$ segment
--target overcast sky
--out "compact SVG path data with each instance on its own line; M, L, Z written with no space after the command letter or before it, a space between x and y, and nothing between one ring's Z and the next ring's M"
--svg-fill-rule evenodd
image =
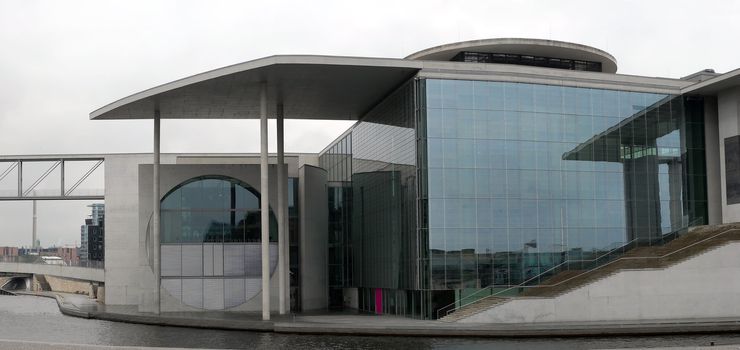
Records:
M531 37L577 42L606 50L618 59L619 73L677 78L708 67L723 72L740 67L740 1L591 1L431 1L234 1L16 1L0 0L0 155L67 153L151 152L151 121L89 121L88 112L132 93L207 70L275 54L310 54L388 57L401 57L425 48L455 41L500 37ZM162 121L162 152L258 152L258 124L254 121ZM39 202L39 236L44 246L79 242L79 226L87 213L86 202ZM286 121L286 151L317 152L350 125L346 122ZM0 204L0 245L29 245L31 232L31 202L6 202Z

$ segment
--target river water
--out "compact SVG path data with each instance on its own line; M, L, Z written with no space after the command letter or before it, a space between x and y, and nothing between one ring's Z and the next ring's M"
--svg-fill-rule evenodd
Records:
M130 324L77 318L62 315L53 299L28 296L0 296L0 339L37 341L80 344L173 347L245 349L393 349L545 349L592 349L708 345L712 342L718 344L740 344L740 334L643 337L509 339L467 338L375 337L310 335L298 335L237 331L207 330Z

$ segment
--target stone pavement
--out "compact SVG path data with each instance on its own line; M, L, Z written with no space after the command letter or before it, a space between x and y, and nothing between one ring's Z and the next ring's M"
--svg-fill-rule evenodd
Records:
M82 295L64 294L59 293L55 296L62 313L72 316L122 322L169 326L217 329L261 331L284 333L374 335L415 336L466 336L489 337L533 337L619 335L642 335L740 332L740 319L712 319L668 320L618 323L612 322L520 324L488 324L452 323L428 320L420 320L388 315L376 315L353 313L311 313L291 315L273 315L272 321L262 321L260 313L212 311L198 312L167 312L160 315L138 312L135 307L105 306Z

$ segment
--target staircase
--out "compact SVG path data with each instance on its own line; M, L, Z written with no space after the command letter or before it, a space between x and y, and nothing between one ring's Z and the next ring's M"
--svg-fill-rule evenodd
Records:
M455 322L496 306L509 300L508 298L498 297L494 297L492 296L481 299L476 302L467 305L460 308L456 310L452 313L440 319L440 321L449 322Z
M505 293L509 295L515 294L519 297L555 297L577 288L584 286L614 274L622 270L633 269L656 269L665 268L690 258L704 253L732 241L740 241L740 223L734 224L703 226L690 229L688 233L674 239L663 245L639 246L632 248L617 258L590 269L569 269L560 271L548 278L543 280L540 285L527 285L527 282L465 304L439 319L445 322L453 322L473 315L510 300L510 298L500 296Z

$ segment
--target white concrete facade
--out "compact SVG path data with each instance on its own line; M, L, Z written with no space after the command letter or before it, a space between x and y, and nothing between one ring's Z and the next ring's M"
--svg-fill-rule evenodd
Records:
M300 262L302 269L301 289L303 310L319 310L328 308L328 221L323 219L328 217L327 173L324 169L312 166L304 166L299 169L300 173L300 205L301 217L300 221L301 233L301 243Z
M717 97L718 121L718 126L719 164L721 177L722 209L722 216L723 222L728 223L736 222L740 221L740 204L728 204L727 200L726 185L726 174L725 151L724 140L729 137L740 135L740 86L732 89L721 91Z
M740 243L732 242L664 269L625 270L553 298L526 298L514 299L459 321L465 323L530 323L656 320L740 317L740 279L734 278L740 274Z
M151 195L152 177L151 154L124 154L106 156L106 261L107 265L105 283L111 289L106 298L106 305L137 305L140 311L157 312L155 275L151 266L151 243L147 236L147 229L152 212L153 199ZM255 155L234 155L162 154L160 170L161 178L160 198L181 183L198 176L215 175L231 177L247 183L260 193L260 174L259 157ZM286 164L284 173L289 177L299 178L298 165L315 164L316 156L285 155ZM270 190L268 194L270 206L276 215L277 197L277 173L275 156L271 154L268 174ZM176 311L199 310L185 304L161 288L161 311ZM262 293L258 293L244 304L228 309L232 311L260 311ZM279 293L270 293L270 311L279 311ZM277 292L279 281L278 274L272 273L269 285Z

